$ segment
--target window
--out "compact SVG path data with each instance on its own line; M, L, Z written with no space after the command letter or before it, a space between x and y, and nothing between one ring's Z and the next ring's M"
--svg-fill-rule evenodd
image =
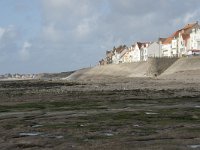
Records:
M200 49L200 41L198 41L197 44L197 49Z
M194 46L196 50L197 44L198 43L194 43Z

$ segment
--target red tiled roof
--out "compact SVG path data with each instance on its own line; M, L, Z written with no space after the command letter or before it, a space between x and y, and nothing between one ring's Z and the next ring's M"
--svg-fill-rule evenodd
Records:
M190 39L190 34L182 34L182 37L185 42L186 47L188 43L188 41L189 37Z
M166 45L171 43L173 39L173 37L169 37L167 38L166 39L163 43L162 41L162 44Z
M180 34L182 30L179 30L175 32L170 36L173 37L178 37L179 36L179 32Z
M197 24L198 24L197 21L196 23L188 24L182 29L185 30L186 30L193 27Z
M190 35L188 34L182 34L183 41L184 40L188 40L190 37Z
M195 23L189 24L188 24L181 29L180 29L175 32L169 37L165 40L164 40L163 44L170 44L173 38L175 38L179 36L179 34L184 35L182 36L184 40L188 40L189 39L188 32L196 25L198 25L198 22Z

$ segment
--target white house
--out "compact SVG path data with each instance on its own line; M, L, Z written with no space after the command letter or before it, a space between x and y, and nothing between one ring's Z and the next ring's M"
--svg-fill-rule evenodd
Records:
M141 61L147 61L148 57L148 48L151 43L150 42L148 43L142 43L142 45L140 49L141 53Z
M172 52L172 56L176 56L181 57L184 55L186 55L187 51L187 47L189 43L188 41L190 37L190 34L184 33L183 29L182 31L177 31L174 36L171 44Z
M133 47L129 47L125 53L122 58L122 62L124 63L128 63L132 62L132 55L131 48Z
M118 64L123 62L123 57L128 49L125 45L122 46L121 44L118 48L114 48L113 51L114 51L114 55L112 57L112 63L114 64Z
M172 45L171 47L172 39L174 38L171 37L169 37L165 39L162 43L161 48L162 56L165 57L171 57L172 55L172 47L171 49Z
M148 59L150 57L161 57L162 52L161 51L161 45L159 41L158 42L154 42L149 45L147 49L147 55Z
M136 44L132 46L131 54L132 62L136 62L141 61L141 53L140 49L141 47L141 43L137 42Z
M145 43L137 42L137 43L131 46L129 54L130 55L129 57L131 58L131 62L146 61L147 61L148 57L148 49L147 49L149 45L149 43Z
M120 53L118 53L115 51L113 56L112 57L112 63L115 64L119 64L120 58Z
M190 45L189 49L191 50L192 49L196 50L200 50L200 29L193 29L191 33L190 34Z
M193 55L200 55L200 29L198 28L195 29L194 28L190 34L190 37L188 41L187 52L187 54L188 56Z

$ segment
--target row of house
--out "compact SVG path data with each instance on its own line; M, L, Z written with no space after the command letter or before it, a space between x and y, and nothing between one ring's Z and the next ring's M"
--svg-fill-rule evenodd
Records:
M7 73L9 74L0 75L0 79L33 79L37 77L37 75L35 74L21 74L15 73L17 74L13 74Z
M166 38L159 38L157 41L153 42L137 42L129 47L125 45L121 45L116 48L115 47L111 50L110 51L106 51L106 58L102 59L99 63L100 65L111 64L127 63L131 62L146 61L151 57L180 57L194 55L200 55L200 26L197 22L192 24L188 24L182 28L175 32L173 34Z
M192 24L189 24L175 32L170 36L163 41L162 44L162 50L163 56L173 57L174 56L180 57L193 54L200 54L199 52L200 50L200 26L197 21L196 23Z

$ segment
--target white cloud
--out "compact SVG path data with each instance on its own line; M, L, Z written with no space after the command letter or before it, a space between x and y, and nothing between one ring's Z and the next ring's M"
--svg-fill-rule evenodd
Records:
M18 41L19 40L18 35L18 33L16 29L13 25L11 25L7 27L0 27L0 50L1 54L3 52L7 52L8 56L9 54L10 53L8 52L13 51L14 47L16 47L16 42L15 42L18 37Z
M0 41L3 36L5 32L5 29L0 27Z
M82 23L78 25L76 30L76 34L79 38L83 38L87 36L90 32L90 27L88 23L87 22L83 22L85 23Z
M45 37L42 37L51 41L49 42L58 42L62 37L62 32L58 31L60 30L56 28L54 23L51 23L47 24L47 25L43 27L43 35L41 35Z
M53 6L56 7L61 7L69 5L72 3L71 0L44 0L44 3L48 3L48 4Z
M25 43L24 41L24 43L21 50L19 51L20 57L22 61L26 61L29 60L30 56L30 49L32 46L32 44L26 41Z
M89 36L93 36L92 32L93 33L96 29L97 31L98 25L98 21L99 17L96 13L96 15L94 15L89 18L82 19L82 21L80 21L80 22L77 26L75 30L75 34L77 38L82 39L89 38Z

